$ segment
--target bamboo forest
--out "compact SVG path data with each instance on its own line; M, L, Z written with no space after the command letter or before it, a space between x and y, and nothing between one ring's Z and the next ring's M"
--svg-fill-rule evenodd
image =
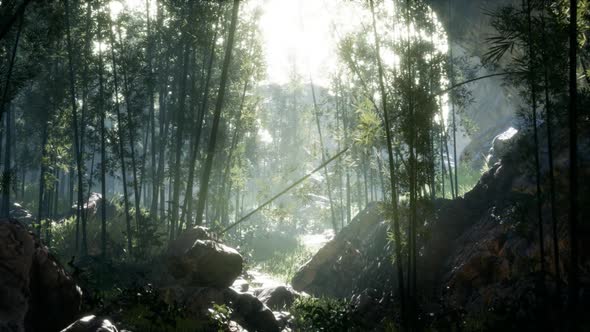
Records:
M0 332L195 332L384 331L389 332L590 331L590 0L0 0Z

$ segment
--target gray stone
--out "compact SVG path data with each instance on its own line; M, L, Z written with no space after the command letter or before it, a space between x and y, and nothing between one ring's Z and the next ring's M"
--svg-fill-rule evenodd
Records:
M173 251L168 259L168 268L172 276L185 285L197 287L218 287L222 288L231 286L240 274L242 269L243 260L241 255L234 249L223 244L210 240L196 240L189 249L185 251L179 250Z
M279 331L279 324L276 319L274 313L257 298L253 295L248 293L237 294L234 304L235 319L249 331L268 332L275 332Z
M94 315L89 315L81 318L64 329L60 332L118 332L117 328L109 319L105 318L101 318Z
M295 291L290 287L284 286L280 286L276 287L259 289L254 292L254 295L264 303L268 307L273 310L282 310L290 308L293 303L296 299L300 297L300 294Z

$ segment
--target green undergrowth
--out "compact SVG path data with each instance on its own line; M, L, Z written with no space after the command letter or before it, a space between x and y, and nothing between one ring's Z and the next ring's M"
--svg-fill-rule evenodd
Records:
M146 210L141 210L139 222L135 223L135 209L130 209L131 225L132 253L127 250L127 229L125 213L120 201L112 198L107 204L106 239L107 259L117 261L142 261L147 258L159 255L166 247L167 233L165 221L160 223L150 217ZM50 231L44 231L42 234L44 242L48 244L54 254L63 262L69 261L73 256L77 257L81 254L76 249L76 215L57 221L52 221ZM102 225L99 211L96 215L88 216L86 224L88 255L95 257L102 257ZM79 245L81 244L82 225L79 225Z
M462 196L466 193L472 190L478 182L483 174L487 169L483 168L481 170L475 169L464 163L459 165L457 176L459 190L458 191L459 196ZM448 173L445 178L445 197L448 198L452 197L451 187L449 182ZM440 196L440 193L436 194Z
M255 263L260 270L284 282L289 283L298 269L310 259L314 255L311 251L303 245L299 243L292 251L276 251L267 259L263 261Z
M325 331L329 332L344 331L349 331L353 325L350 316L351 307L349 301L327 298L323 298L301 297L295 301L291 308L291 313L293 316L293 324L296 331Z

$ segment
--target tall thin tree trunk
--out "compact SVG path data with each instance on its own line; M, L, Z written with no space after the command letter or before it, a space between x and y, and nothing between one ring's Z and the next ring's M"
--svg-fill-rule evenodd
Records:
M39 179L39 187L38 204L37 227L36 233L38 238L41 238L42 224L42 214L44 204L45 182L44 180L46 171L46 164L44 161L46 157L47 153L47 149L46 144L47 144L48 134L47 125L43 126L41 149L42 147L41 163Z
M552 227L553 252L554 258L554 265L556 281L556 288L557 298L559 298L561 291L561 275L560 266L559 247L558 240L556 203L555 184L552 137L552 120L553 120L551 100L549 94L548 61L545 48L543 48L542 52L544 67L543 73L544 77L545 107L545 119L547 135L548 162L549 166L550 196L551 209ZM546 0L544 0L541 17L543 44L546 45L546 31L545 20Z
M578 241L577 226L578 220L578 184L578 180L577 135L577 123L578 119L577 104L577 36L578 32L577 23L577 0L570 0L569 47L569 91L570 95L569 106L569 119L570 161L570 190L569 197L570 201L569 222L570 248L570 258L571 264L569 274L569 285L568 308L571 323L570 330L575 332L578 328L578 300L579 292Z
M6 121L5 146L5 152L4 171L2 177L1 189L2 195L2 207L0 215L5 218L8 218L10 213L10 191L12 174L11 165L11 145L12 147L10 126L11 122L11 108L8 104L8 115ZM24 19L23 20L24 10L21 15L18 29L15 37L15 41L10 59L5 85L0 103L0 124L1 122L2 116L5 111L6 105L10 89L10 85L12 73L14 66Z
M352 215L351 208L351 184L350 167L346 167L346 224L350 224ZM348 130L348 121L347 112L343 110L343 124L344 140L346 145L350 144L349 143Z
M213 36L210 45L210 52L208 57L207 70L204 88L202 92L202 99L199 110L194 136L194 141L192 146L190 163L189 164L189 171L184 206L186 206L187 216L192 220L193 209L192 204L193 201L192 194L194 182L195 168L202 134L205 115L209 107L209 101L210 87L213 65L215 58L215 42L217 38L217 32L218 24L214 29ZM188 220L186 225L189 225Z
M159 89L158 93L159 113L158 151L158 156L157 167L155 178L153 180L152 197L151 212L152 218L159 218L161 222L163 218L162 195L163 191L164 159L165 157L166 143L168 128L166 112L166 98L168 74L168 61L165 66L163 60L164 57L160 56L157 59L159 79ZM163 24L163 17L162 10L160 7L160 1L157 0L158 7L157 20L157 26L161 28ZM160 46L162 46L162 41L158 39ZM158 215L158 209L160 213Z
M446 151L447 167L449 174L449 178L451 193L452 198L457 198L458 194L458 190L456 190L454 180L453 173L457 171L455 167L455 170L451 167L449 146L448 137L448 131L447 133L445 129L445 142L444 147Z
M11 164L11 159L12 153L11 151L13 143L12 140L12 114L13 112L11 104L8 104L8 109L6 113L5 124L5 144L4 167L2 179L2 214L4 218L8 218L10 213L10 197L11 189L13 181L13 172Z
M408 279L408 297L410 301L408 315L409 313L408 321L410 329L415 331L417 322L417 287L416 283L417 249L417 199L418 191L417 168L417 153L416 149L417 139L414 99L413 93L415 77L413 64L411 60L411 39L409 23L407 23L407 60L407 73L408 89L407 93L408 103L408 114L410 122L408 147L409 151L408 171L409 175L409 225L408 240L409 246ZM406 20L410 23L410 12L411 0L406 0ZM454 110L453 113L453 125L455 125L454 120Z
M107 235L106 224L106 204L107 200L106 183L106 125L105 121L106 117L106 110L104 106L104 77L103 79L104 66L102 54L102 44L99 43L98 57L99 61L99 94L98 109L100 116L100 143L101 165L100 175L101 179L101 191L102 197L100 209L101 209L101 252L103 263L107 258L107 247L106 240ZM100 24L99 25L98 36L99 40L102 40L102 32Z
M239 143L242 126L241 125L242 122L241 115L243 111L246 95L248 89L249 83L249 73L246 78L242 92L241 100L236 117L236 127L232 136L232 138L226 164L225 167L222 180L222 185L220 191L221 196L223 201L221 203L225 210L229 203L229 197L225 199L226 195L229 195L229 193L226 194L226 187L231 188L230 172L231 168L233 155L238 144ZM229 181L230 184L226 186Z
M449 98L451 105L452 118L453 142L453 157L455 169L454 170L454 196L455 198L459 196L458 177L459 163L457 153L457 137L456 139L457 129L456 116L455 105L453 102L452 98ZM449 72L451 86L455 86L454 77L454 67L453 50L449 39L449 60L450 74ZM451 0L449 0L448 13L449 11L449 22L452 22L452 15Z
M53 201L53 206L49 208L52 211L50 215L51 218L56 218L57 214L57 209L59 200L58 185L59 187L60 177L60 170L56 168L55 173L56 173L55 180L55 187L53 191L53 194L55 198ZM45 240L48 247L52 246L51 245L52 237L51 220L48 220L48 222L46 226L46 236Z
M155 113L154 86L153 58L154 54L154 48L153 37L151 29L150 8L150 0L146 0L146 37L147 39L146 58L148 74L147 83L147 89L149 108L150 134L150 165L152 186L151 190L152 200L150 208L150 217L155 219L157 212L157 205L153 204L153 199L158 197L158 187L156 179L157 173L156 157L157 153L156 144L156 133L155 128L156 124Z
M536 181L536 199L539 237L539 241L541 265L541 273L545 274L545 257L544 234L542 214L542 207L541 176L539 156L539 149L537 123L537 88L534 75L535 69L534 58L533 41L531 13L532 10L530 0L526 0L526 8L528 32L529 69L529 82L531 90L532 112L534 143L535 177ZM544 285L544 279L542 284Z
M375 41L377 62L379 75L379 85L381 94L381 98L384 123L389 163L392 204L393 218L393 230L395 245L395 255L397 268L398 282L398 289L402 314L402 318L405 314L405 294L404 287L403 266L401 250L401 232L398 217L398 204L397 191L395 179L396 176L394 162L394 154L392 150L393 141L391 135L391 127L389 121L389 116L387 108L387 94L385 84L384 72L381 60L380 44L379 37L377 32L374 5L373 0L369 0L371 9L372 19L372 24Z
M80 121L79 152L82 165L84 167L85 137L86 120L88 105L88 80L89 82L88 73L89 71L88 64L85 60L82 72L82 107ZM85 38L84 53L84 57L90 58L91 54L91 50L90 47L92 39L91 29L92 17L92 8L90 3L87 4ZM84 210L84 204L80 208L80 217L82 225L82 251L83 255L87 255L87 232L86 228L87 222L87 214ZM83 178L78 178L78 200L82 195L82 202L85 202L84 198L84 187L79 185L83 182ZM92 174L90 174L89 183L92 178Z
M320 142L320 146L322 159L322 163L325 163L327 159L325 149L321 128L319 111L317 103L313 81L310 74L310 86L312 93L313 104L314 106L315 120L318 132ZM332 190L328 170L327 166L324 169L324 173L326 180L327 192L330 206L332 226L333 226L334 234L337 234L338 230L338 224L336 220L335 210L332 195ZM365 174L365 196L366 194L366 172Z
M179 213L181 180L180 176L181 170L181 161L183 141L184 126L187 83L187 76L193 57L189 56L191 48L189 39L187 35L188 31L185 31L183 35L182 59L180 70L180 78L179 97L177 110L177 125L175 145L176 149L175 154L173 192L171 206L171 225L170 240L173 240L176 236L178 225ZM190 12L192 12L192 5Z
M442 108L440 104L440 98L438 103L440 112L439 136L440 144L440 159L441 177L440 175L441 182L441 186L442 198L444 199L446 195L445 188L445 179L446 175L444 157L444 148L443 144L446 144L445 130L444 129L445 125Z
M115 41L114 34L112 30L112 24L109 20L110 39L114 86L115 104L118 128L117 128L119 155L121 165L121 169L123 185L123 193L126 224L127 249L129 254L132 255L132 238L131 219L129 211L128 193L127 186L125 155L123 136L124 138L122 120L120 108L119 95L119 90L117 70L117 63L115 53Z
M163 76L163 81L160 88L159 100L160 124L160 138L158 167L157 180L156 178L159 190L159 194L153 198L153 203L156 204L159 202L160 220L165 220L165 213L166 209L165 204L165 189L164 176L166 152L166 147L170 124L170 117L168 113L166 99L165 95L167 91L167 72Z
M77 197L78 199L76 211L76 249L80 249L83 256L87 256L86 224L83 220L82 227L82 239L81 248L78 248L79 231L78 233L81 215L81 211L83 204L83 187L82 152L80 148L80 137L79 132L77 108L75 84L75 77L73 59L73 53L71 37L71 30L69 0L65 0L66 16L68 57L70 86L70 95L72 111L72 125L74 133L74 152L76 164L78 183Z
M126 65L122 65L122 71L124 87L124 95L126 108L127 122L127 128L129 135L129 141L131 164L133 179L133 185L135 209L135 222L136 230L139 231L141 226L141 218L140 195L138 187L139 180L137 173L137 167L135 149L135 129L133 123L132 109L131 106L129 85ZM123 41L121 34L120 24L117 24L117 28L121 53L123 60L126 52L123 45Z
M15 41L13 46L12 53L9 59L9 65L6 78L5 86L2 94L2 98L0 101L0 121L1 123L3 113L6 111L4 106L6 102L7 104L8 95L10 88L11 77L16 59L16 56L20 39L20 35L21 33L24 20L24 7L23 10L20 14L19 24L15 38ZM15 16L16 19L16 13Z
M220 119L221 115L221 111L223 107L229 71L238 16L240 0L234 0L233 5L232 16L226 48L225 56L222 70L220 86L216 105L215 109L210 138L207 151L207 158L205 162L200 185L199 198L197 206L196 224L201 225L202 223L204 210L207 199L209 180L213 162Z

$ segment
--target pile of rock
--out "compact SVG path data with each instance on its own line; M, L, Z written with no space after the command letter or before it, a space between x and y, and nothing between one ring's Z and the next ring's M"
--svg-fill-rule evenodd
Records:
M249 284L242 277L238 282L240 286L231 287L242 274L243 258L236 250L216 240L205 227L196 227L183 232L170 246L166 259L169 276L163 278L165 285L161 289L162 293L168 302L175 302L187 308L191 317L201 318L205 319L209 314L213 304L225 305L231 309L231 323L234 327L242 326L249 331L272 332L281 331L287 324L286 314L279 312L288 308L298 295L291 288L281 287L262 289L250 289Z
M214 304L227 306L231 315L228 330L241 331L245 329L249 331L272 332L283 331L291 317L285 312L299 295L291 289L285 286L262 289L252 289L246 280L242 280L244 284L241 289L231 287L242 274L243 258L236 250L214 239L206 228L196 227L184 232L170 245L158 278L152 278L165 302L178 304L187 309L186 315L197 320L209 321ZM81 318L82 291L43 244L19 221L12 219L0 220L0 300L0 331L18 332L31 331L98 332L117 332L117 327L108 318L88 315Z

